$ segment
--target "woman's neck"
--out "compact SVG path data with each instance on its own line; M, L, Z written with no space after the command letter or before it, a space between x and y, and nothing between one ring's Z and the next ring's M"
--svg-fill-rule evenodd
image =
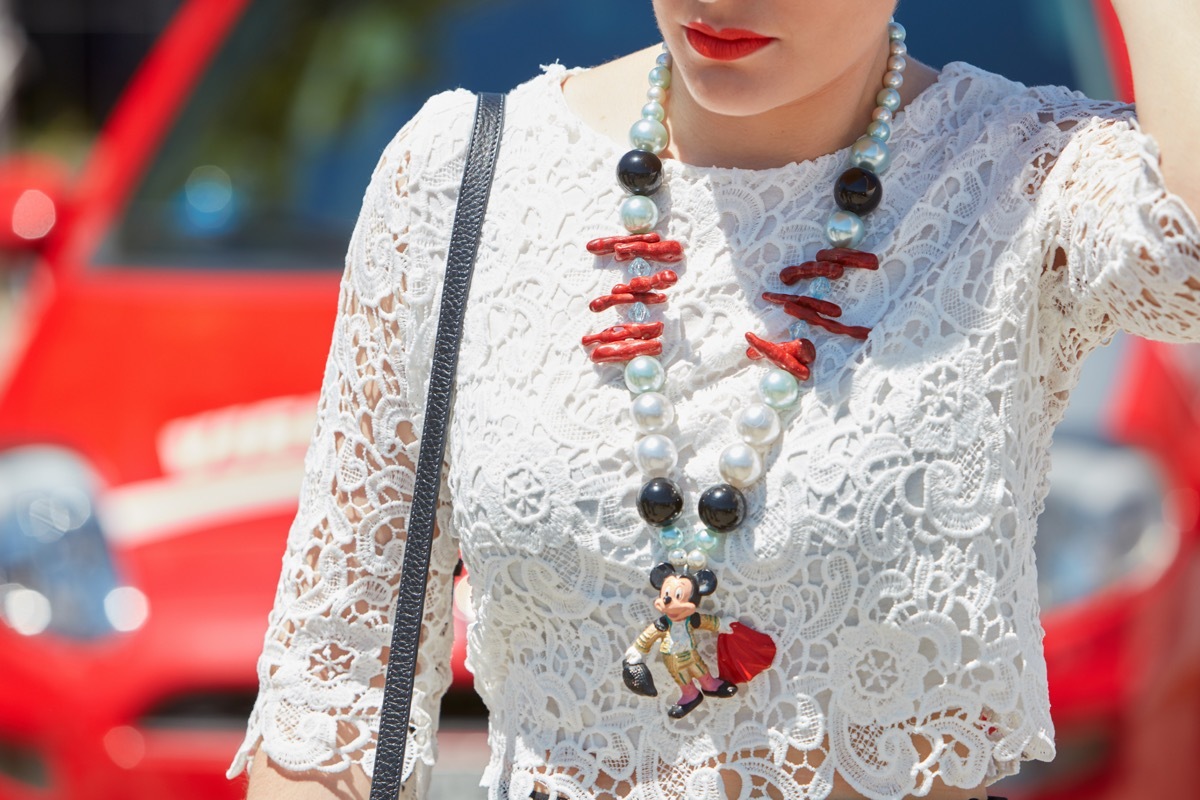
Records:
M701 106L678 75L673 83L666 122L671 144L662 156L701 166L732 167L763 169L816 158L849 146L862 135L874 109L889 55L885 41L873 58L860 61L815 92L786 105L753 116L728 116L715 113ZM904 86L900 88L903 106L937 79L937 71L910 59Z
M816 158L848 146L865 131L881 82L887 55L881 48L878 59L863 59L864 66L847 72L816 93L772 112L752 117L719 116L699 106L677 75L667 102L667 124L672 143L662 155L694 165L763 169ZM645 100L645 77L661 50L657 44L568 78L562 87L568 106L591 128L621 145L627 143L627 130ZM937 71L909 57L901 94L902 107L937 79Z

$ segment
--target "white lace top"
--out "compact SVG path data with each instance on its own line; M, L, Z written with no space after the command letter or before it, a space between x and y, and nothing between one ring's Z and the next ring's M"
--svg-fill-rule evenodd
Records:
M631 694L621 681L622 654L656 614L647 574L665 555L633 504L642 481L630 455L635 438L620 366L592 364L579 338L618 322L618 312L592 313L587 305L625 275L583 249L589 238L620 234L615 164L627 148L586 127L565 103L559 84L570 71L557 64L510 92L500 157L468 308L413 709L405 797L425 794L441 697L450 680L452 574L460 548L473 586L467 661L489 711L489 798L527 798L535 785L571 799L719 800L724 770L741 777L742 797L825 798L836 770L864 795L881 800L928 792L934 778L965 788L1015 773L1023 760L1054 756L1033 554L1034 528L1046 488L1049 443L1085 355L1119 329L1158 339L1200 341L1200 225L1181 200L1164 189L1154 141L1138 130L1131 108L1050 87L1029 88L957 61L897 116L883 204L869 216L865 248L882 258L879 271L848 270L829 298L844 307L843 323L874 328L866 342L818 332L815 374L748 499L748 519L714 555L719 588L700 608L771 634L779 645L775 663L729 699L710 699L681 721L664 714L678 693L656 653L646 658L661 692L655 700ZM350 246L305 478L259 668L261 690L233 776L259 746L284 769L339 771L356 762L371 772L392 599L398 578L441 280L474 105L472 94L460 89L432 97L388 146L372 178ZM764 367L746 359L745 331L781 340L791 319L760 294L780 290L779 269L814 257L847 151L771 169L704 168L667 160L658 231L687 247L668 301L651 312L665 323L666 393L676 406L677 471L692 521L699 492L718 481L717 456L736 437L729 419L749 401ZM715 635L696 639L714 666Z

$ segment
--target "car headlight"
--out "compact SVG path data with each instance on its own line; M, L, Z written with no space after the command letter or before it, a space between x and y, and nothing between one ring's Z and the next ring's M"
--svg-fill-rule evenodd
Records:
M91 639L140 627L148 613L146 599L139 590L121 583L95 511L95 499L102 486L94 472L72 452L51 446L28 446L0 452L0 621L22 634L33 635L49 632L76 639Z
M1055 437L1051 452L1052 463L1049 490L1035 541L1040 603L1043 610L1084 598L1114 584L1127 581L1152 582L1169 564L1177 549L1178 531L1170 521L1164 485L1156 465L1145 455L1133 448L1097 439L1067 435Z

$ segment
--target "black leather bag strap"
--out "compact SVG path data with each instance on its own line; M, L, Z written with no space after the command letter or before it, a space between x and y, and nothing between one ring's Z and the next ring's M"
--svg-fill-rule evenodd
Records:
M446 443L446 432L451 408L465 308L499 148L504 112L504 95L480 93L453 225L419 450L412 507L408 524L400 584L395 611L370 800L394 800L400 792L419 639L422 623L431 549Z

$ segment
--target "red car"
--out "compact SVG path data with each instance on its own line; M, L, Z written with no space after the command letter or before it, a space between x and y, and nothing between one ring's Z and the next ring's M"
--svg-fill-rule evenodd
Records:
M0 799L240 797L241 787L223 779L257 688L255 665L298 492L332 326L344 250L371 169L384 144L429 93L457 84L504 90L560 54L594 64L655 35L645 0L610 0L601 14L590 5L541 0L465 7L372 0L189 0L129 88L68 197L55 170L16 160L0 166L0 219L13 219L0 244L39 252L0 371ZM1200 423L1192 398L1200 382L1186 350L1130 341L1095 356L1063 434L1056 444L1054 484L1037 545L1059 758L1051 764L1031 763L996 791L1014 798L1163 796L1200 781L1200 558L1197 553ZM1048 63L1067 53L1121 52L1109 8L1074 5L1059 26L1086 40L1074 51L1057 41L1042 42ZM963 4L959 11L903 9L911 31L980 21L991 10ZM481 726L459 639L451 705ZM1094 63L1084 77L1128 91L1127 70ZM1038 0L1022 0L1000 12L1050 14ZM1001 64L981 64L1032 81Z

